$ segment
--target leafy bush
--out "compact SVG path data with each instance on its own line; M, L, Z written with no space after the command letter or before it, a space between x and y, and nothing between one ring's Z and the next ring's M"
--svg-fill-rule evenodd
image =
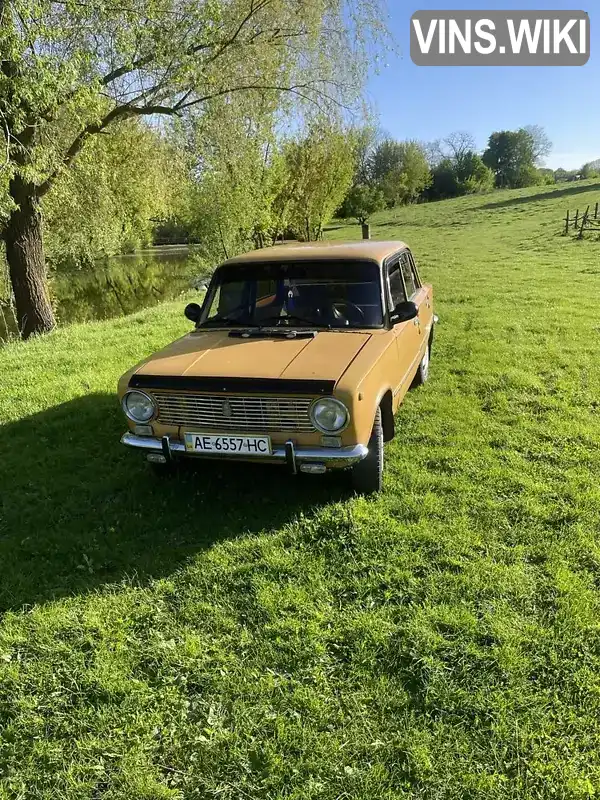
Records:
M366 223L371 215L381 210L385 207L385 198L383 192L377 187L362 185L356 185L351 188L338 212L338 216L345 219L356 218L360 224Z
M432 184L428 192L428 196L433 199L446 198L491 190L494 186L494 174L483 162L481 157L470 150L458 159L444 158L432 171Z
M376 149L373 155L372 168L372 183L381 189L388 207L412 202L418 198L431 183L431 173L426 154L422 145L415 141L398 142L388 139L382 142Z

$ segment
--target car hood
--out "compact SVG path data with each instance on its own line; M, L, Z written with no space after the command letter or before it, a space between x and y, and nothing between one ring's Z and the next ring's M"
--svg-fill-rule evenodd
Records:
M312 338L301 338L291 339L275 337L251 338L246 339L229 337L228 331L213 331L193 332L153 355L136 371L136 375L201 377L276 378L295 379L327 379L337 381L372 336L368 332L320 331Z

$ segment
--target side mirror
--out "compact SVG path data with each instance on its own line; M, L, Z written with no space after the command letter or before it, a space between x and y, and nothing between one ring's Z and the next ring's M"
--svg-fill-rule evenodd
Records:
M199 321L201 314L201 307L196 303L190 303L185 307L184 314L187 319L195 323Z
M398 304L395 308L391 315L391 320L392 324L396 324L414 319L418 316L418 307L413 301L407 301Z

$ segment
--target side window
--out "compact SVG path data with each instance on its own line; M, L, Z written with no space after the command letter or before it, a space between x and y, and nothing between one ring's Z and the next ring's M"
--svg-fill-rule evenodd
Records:
M400 303L404 302L406 299L405 291L399 264L400 263L396 262L389 267L389 283L390 289L392 310Z
M417 289L422 287L422 283L419 274L413 255L409 250L408 254L413 273L415 280L415 284Z
M410 256L406 252L401 255L400 262L402 271L402 275L405 283L407 295L409 299L417 290L417 285L413 271Z

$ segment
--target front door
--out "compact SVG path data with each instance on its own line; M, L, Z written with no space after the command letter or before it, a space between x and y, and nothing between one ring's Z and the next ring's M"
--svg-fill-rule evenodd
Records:
M394 410L409 387L420 360L421 340L420 323L418 317L413 320L396 324L393 329L396 341L397 353L397 372L394 378ZM398 304L414 298L407 295L409 290L405 283L402 266L404 253L390 260L387 265L390 300L390 312Z
M414 302L417 306L419 311L417 319L420 336L419 349L421 359L427 347L433 322L432 293L431 287L422 285L411 253L407 250L400 256L400 266L408 299Z

